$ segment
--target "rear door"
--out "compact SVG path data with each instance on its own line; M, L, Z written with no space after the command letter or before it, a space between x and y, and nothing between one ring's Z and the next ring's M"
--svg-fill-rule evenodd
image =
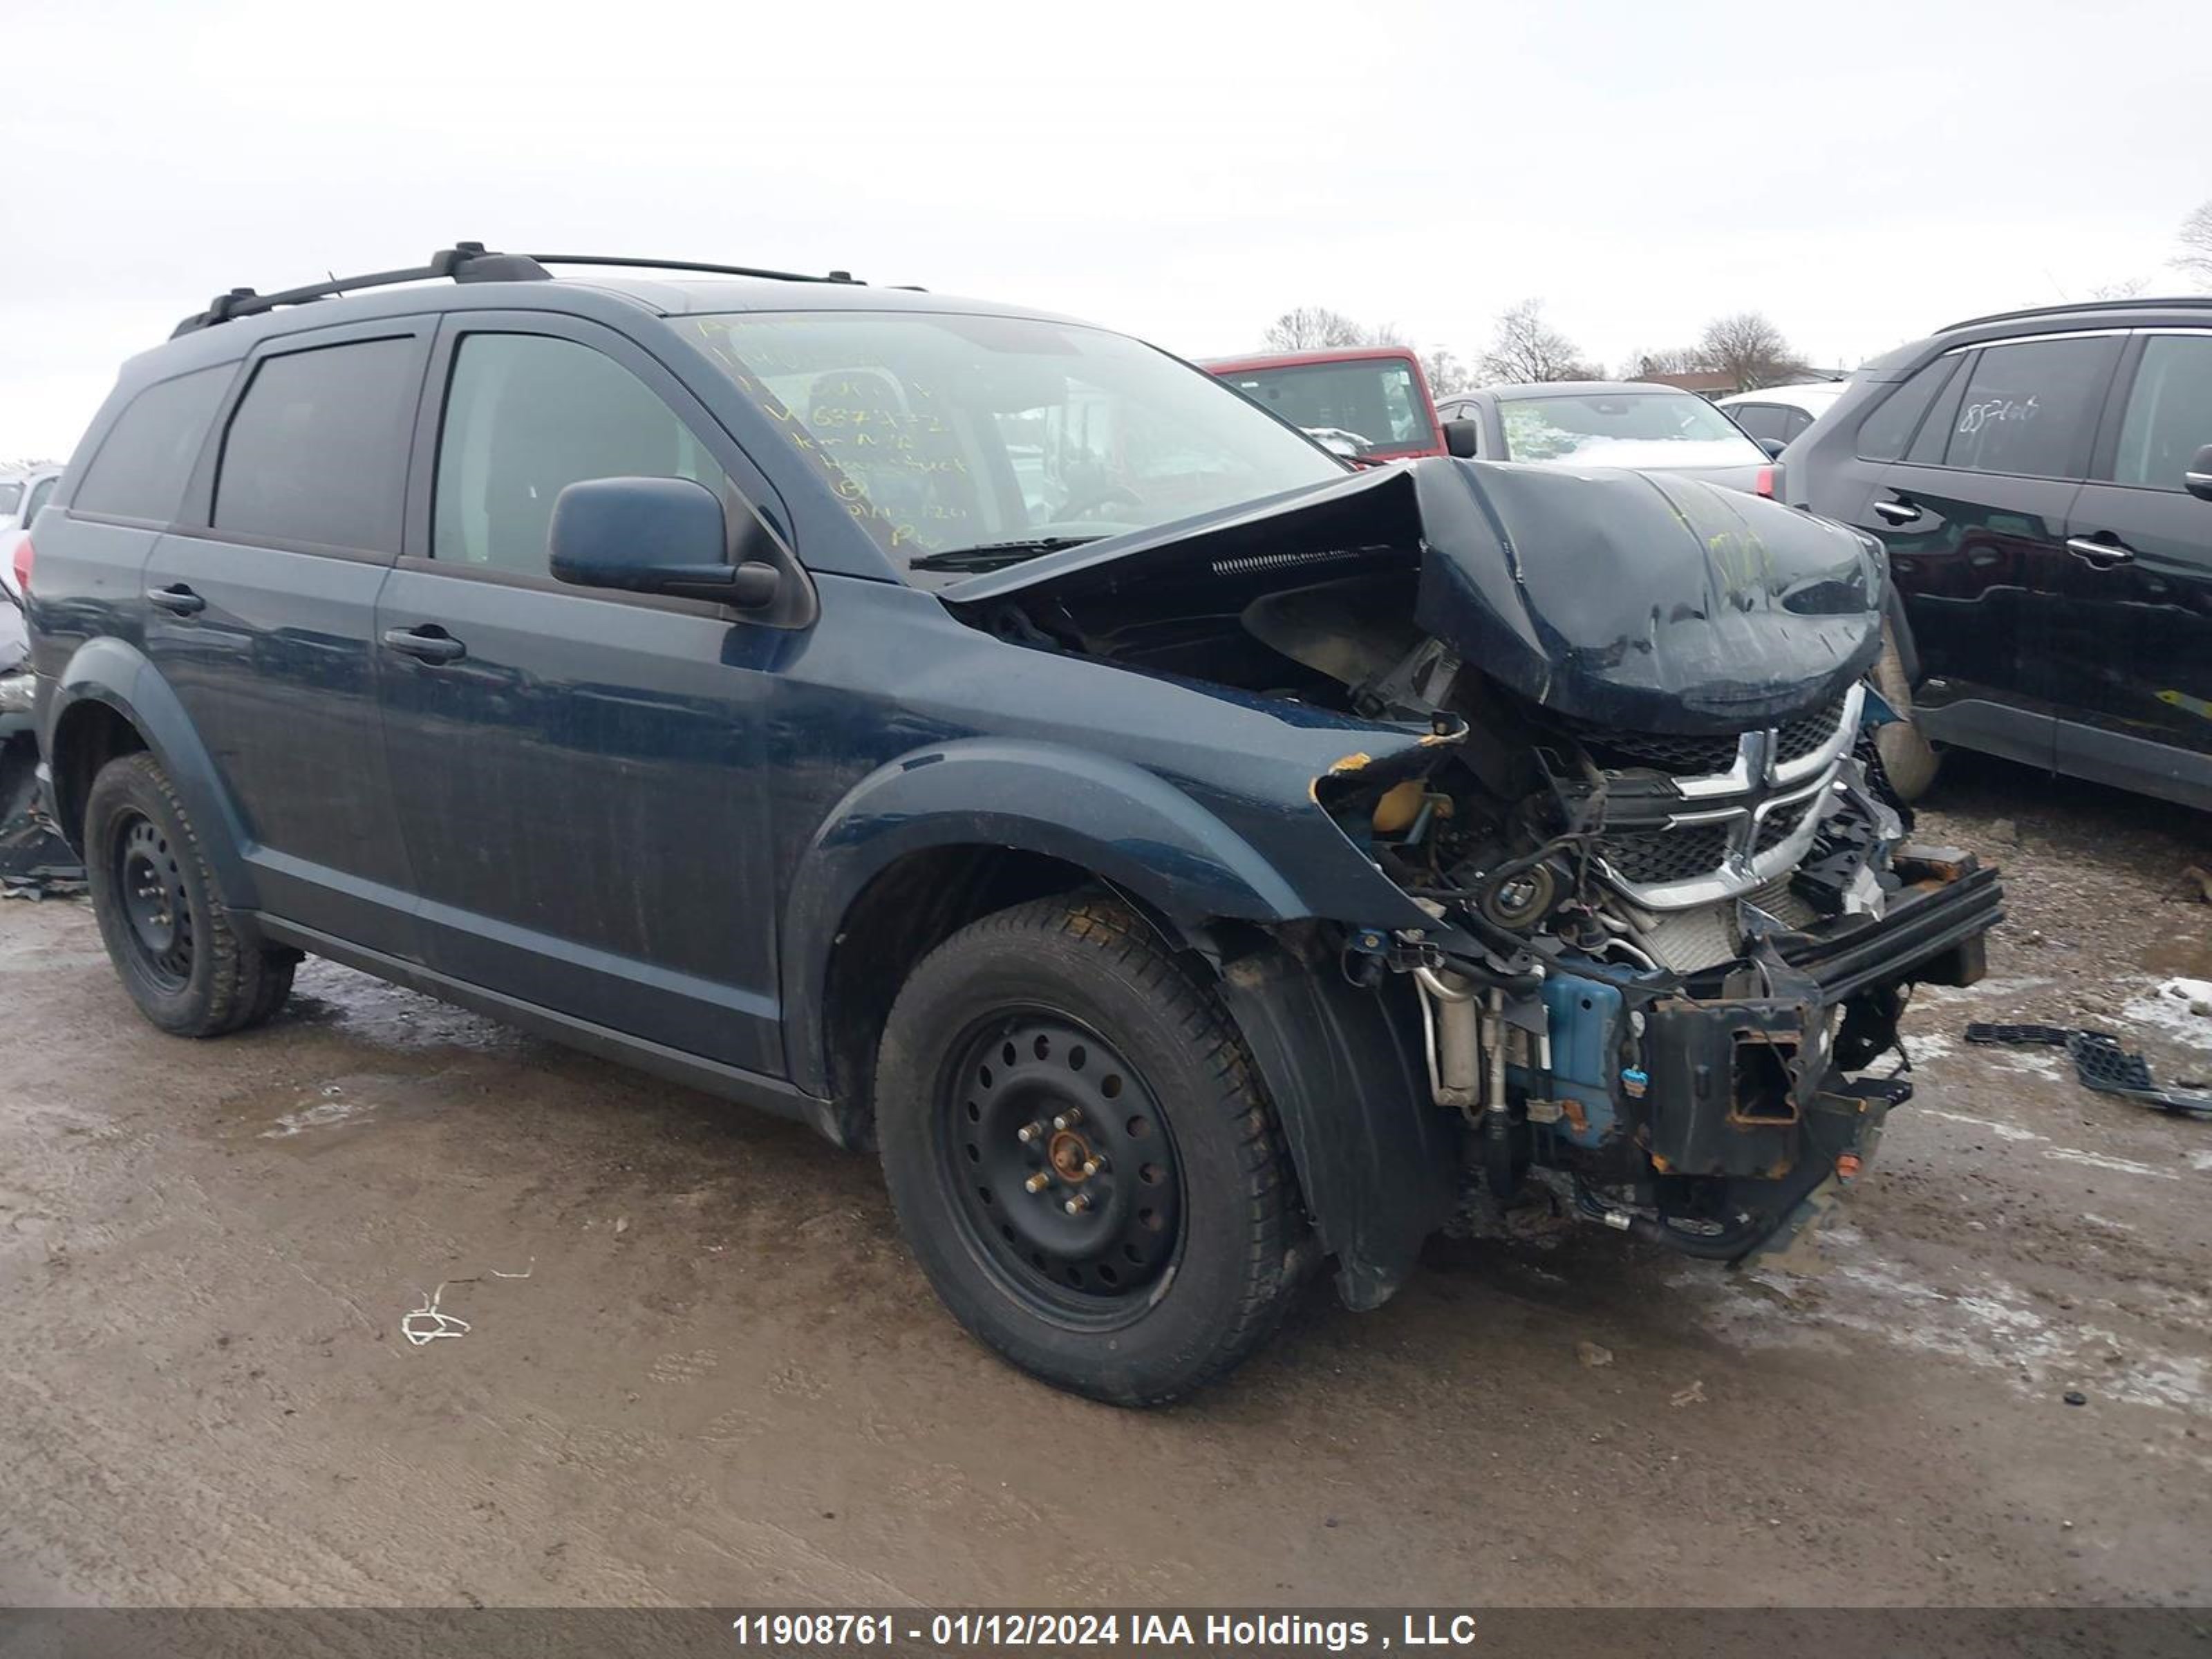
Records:
M280 336L256 348L220 411L179 523L156 542L144 570L148 655L183 703L244 821L247 858L264 908L290 921L396 955L412 954L408 879L379 730L371 633L377 592L398 550L409 443L429 344L429 321L403 319Z
M1905 606L1926 681L1916 696L1928 734L2045 767L2055 763L2055 711L2047 662L2057 603L2073 562L2065 547L2069 516L2080 487L2121 342L2114 331L2031 338L1964 349L1899 458L1884 465L1853 521L1882 539ZM1882 410L1861 428L1862 447Z
M2212 441L2212 331L2179 329L2142 332L2130 345L2091 472L2070 511L2066 546L2071 556L2053 613L2050 666L2059 714L2058 763L2061 770L2212 806L2212 504L2186 494L2183 476L2197 449Z
M433 398L416 441L418 488L403 556L378 606L386 750L416 889L427 960L439 971L538 1006L762 1074L782 1074L769 836L772 781L762 759L775 670L804 637L707 602L568 586L550 576L546 537L556 498L568 483L609 477L685 477L717 491L733 525L767 485L673 375L632 342L599 325L539 313L475 313L447 320L432 365Z

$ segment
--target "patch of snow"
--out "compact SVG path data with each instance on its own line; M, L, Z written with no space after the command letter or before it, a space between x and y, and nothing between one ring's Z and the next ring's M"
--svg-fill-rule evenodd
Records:
M2036 1310L2027 1292L1989 1276L1970 1291L1949 1292L1910 1276L1893 1264L1873 1261L1850 1264L1822 1281L1827 1291L1816 1299L1797 1299L1789 1274L1755 1272L1721 1285L1705 1322L1713 1334L1741 1347L1832 1347L1840 1332L1870 1337L1893 1346L1953 1358L2004 1374L2009 1384L2023 1395L2042 1395L2086 1377L2098 1397L2212 1415L2212 1382L2205 1360L2121 1344L2112 1332L2069 1321L2055 1323ZM1773 1294L1755 1294L1741 1287L1746 1279Z
M1954 1049L1954 1042L1949 1036L1942 1033L1916 1033L1903 1036L1902 1042L1905 1054L1913 1066L1917 1066L1948 1056Z
M2130 1000L2122 1011L2128 1019L2138 1024L2156 1028L2192 1046L2212 1051L2212 1018L2192 1011L2198 1007L2212 1007L2212 981L2184 977L2166 980L2153 989Z
M2177 1173L2131 1160L2100 1153L2065 1147L2052 1147L2043 1155L2047 1158L2074 1163L2108 1171L2160 1179L2180 1179Z
M1914 1107L1908 1109L1913 1116L1931 1117L1962 1124L1983 1130L2009 1141L2036 1142L2044 1140L2045 1137L2030 1130L1987 1119L1938 1109Z
M2074 1075L2070 1060L2061 1050L1991 1048L1989 1057L2002 1068L2021 1073L2028 1073L2055 1080Z
M323 1099L304 1109L280 1115L271 1128L263 1131L260 1138L286 1138L318 1128L331 1127L368 1114L374 1109L369 1103L350 1101L339 1097Z

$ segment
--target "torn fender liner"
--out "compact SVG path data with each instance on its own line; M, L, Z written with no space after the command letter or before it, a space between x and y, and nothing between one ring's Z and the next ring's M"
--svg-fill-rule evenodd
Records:
M1423 1241L1449 1221L1457 1200L1456 1115L1429 1107L1422 1064L1402 1036L1410 1022L1389 1018L1384 995L1413 994L1401 977L1378 991L1352 987L1328 963L1308 964L1272 947L1228 964L1220 987L1277 1109L1310 1215L1324 1249L1337 1258L1339 1292L1347 1307L1367 1311L1386 1302L1414 1267Z
M1142 582L1164 568L1206 562L1225 574L1261 559L1283 568L1309 564L1320 582L1393 550L1420 563L1414 622L1495 679L1559 714L1613 728L1692 734L1724 733L1778 723L1835 700L1879 655L1882 575L1875 545L1856 532L1760 498L1671 475L1530 466L1430 458L1068 550L952 585L939 596L955 606L1054 590L1072 595Z

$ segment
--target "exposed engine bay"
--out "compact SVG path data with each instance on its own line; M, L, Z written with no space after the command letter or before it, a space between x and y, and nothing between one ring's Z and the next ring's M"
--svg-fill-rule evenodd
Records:
M947 592L957 613L1011 640L1394 726L1426 725L1432 740L1380 764L1355 751L1315 784L1314 799L1436 926L1344 931L1344 973L1407 1004L1436 1106L1463 1115L1468 1188L1477 1211L1540 1201L1692 1254L1734 1260L1791 1231L1872 1152L1885 1114L1911 1094L1903 1077L1854 1078L1896 1048L1897 1020L1914 982L1972 983L2002 901L1994 874L1963 854L1918 845L1882 776L1871 732L1890 714L1864 680L1880 651L1883 572L1877 547L1857 532L1767 501L1678 477L1433 460L1363 475L1291 499L1056 558Z

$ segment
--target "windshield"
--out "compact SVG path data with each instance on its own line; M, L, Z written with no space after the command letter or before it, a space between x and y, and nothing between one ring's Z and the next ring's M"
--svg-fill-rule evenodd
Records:
M1286 421L1317 436L1348 433L1362 452L1437 448L1437 441L1410 362L1396 356L1352 361L1221 371L1221 377L1245 395Z
M813 313L714 315L673 319L778 422L877 542L908 568L949 568L964 550L1014 545L1006 554L1130 532L1342 476L1343 465L1201 373L1130 338L1080 325L1021 318L940 313Z
M1727 416L1701 398L1685 392L1652 392L1590 393L1501 401L1499 406L1508 459L1532 462L1569 462L1579 465L1665 468L1763 464L1767 457Z
M0 516L13 514L21 502L23 487L21 482L17 480L0 481Z

